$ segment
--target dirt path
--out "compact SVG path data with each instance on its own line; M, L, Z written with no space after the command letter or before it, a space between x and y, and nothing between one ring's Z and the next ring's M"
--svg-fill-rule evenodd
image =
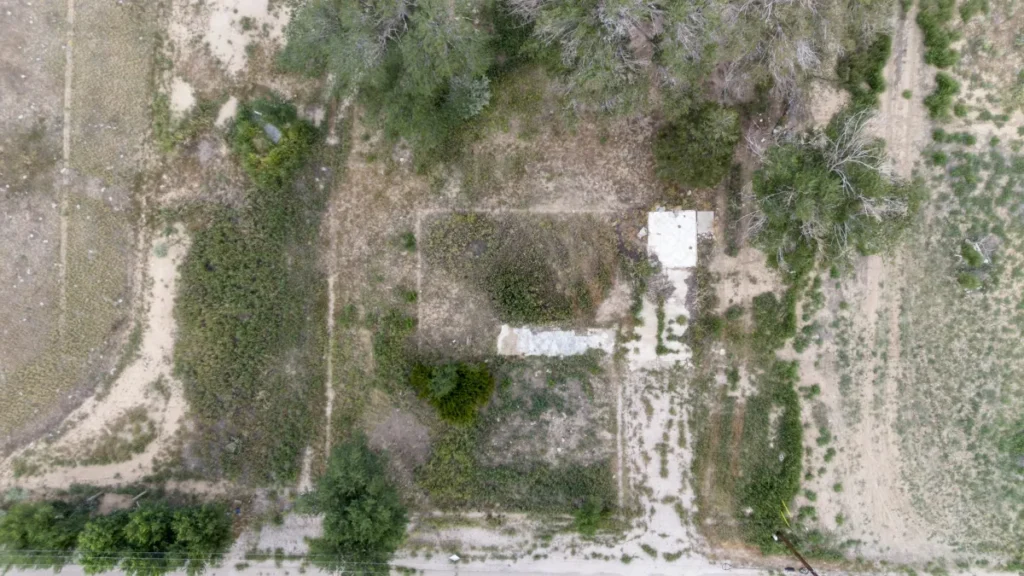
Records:
M331 273L328 277L328 308L326 321L328 340L328 349L326 361L326 382L325 389L326 393L325 414L325 439L324 452L325 456L330 454L332 435L332 424L331 420L335 396L335 391L333 387L333 349L335 322L336 295L335 288L337 277L337 273ZM334 251L332 234L332 255Z
M62 138L62 179L59 200L59 220L60 238L58 283L59 289L58 335L63 338L66 334L67 292L68 217L71 167L71 123L74 33L75 9L75 0L66 0L66 18L67 32L65 48L65 69Z
M884 71L887 89L880 99L880 109L876 124L876 130L887 142L887 149L897 174L904 178L909 178L924 142L928 138L930 124L922 101L930 88L930 82L927 76L928 68L923 62L922 55L923 42L920 30L915 23L916 7L909 15L898 20L893 42L893 55ZM905 90L911 92L911 98L903 98Z
M173 376L172 356L176 327L173 310L177 288L178 266L188 252L189 240L179 228L175 233L163 237L153 250L148 250L145 278L149 285L144 304L139 307L145 311L145 325L138 357L125 368L107 394L93 396L67 417L62 426L64 433L49 443L40 440L11 455L0 468L6 471L0 479L0 485L19 485L28 489L59 488L75 483L115 484L135 481L152 472L154 462L161 452L171 446L184 418L186 406L182 385ZM59 461L81 459L87 456L109 429L110 424L127 411L140 406L145 407L149 419L155 425L156 436L143 451L126 461L103 465L61 466L51 464L53 457ZM14 479L12 462L18 458L37 463L46 471L42 474Z

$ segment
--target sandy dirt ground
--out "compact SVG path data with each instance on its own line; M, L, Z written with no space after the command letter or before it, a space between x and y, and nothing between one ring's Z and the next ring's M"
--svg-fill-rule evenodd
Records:
M0 478L2 485L39 489L68 486L72 483L113 484L133 482L152 472L154 459L172 444L176 433L182 424L186 406L181 385L172 375L172 356L175 332L173 308L177 285L177 269L188 250L188 239L178 227L172 233L161 235L150 250L146 270L146 280L149 290L145 298L145 320L139 355L121 374L108 393L92 397L70 414L56 437L42 439L16 452L0 465L4 473ZM143 452L124 462L98 466L50 466L49 462L57 455L68 458L88 453L108 425L127 410L142 405L156 425L157 434ZM12 462L19 460L39 463L45 472L25 478L14 479Z

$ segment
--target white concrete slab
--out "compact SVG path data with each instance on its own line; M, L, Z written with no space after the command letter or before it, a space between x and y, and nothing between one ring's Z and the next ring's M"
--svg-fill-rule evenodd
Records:
M503 324L498 339L497 346L498 354L508 356L568 356L584 354L592 349L598 349L610 354L614 351L615 331L610 329L591 329L579 331L553 330L539 330L528 327L513 327Z
M652 212L648 214L648 253L656 256L663 268L669 269L676 268L691 268L696 266L697 260L697 217L695 211L677 211L675 212Z
M714 211L698 211L696 214L697 229L696 230L698 236L713 234L714 228Z

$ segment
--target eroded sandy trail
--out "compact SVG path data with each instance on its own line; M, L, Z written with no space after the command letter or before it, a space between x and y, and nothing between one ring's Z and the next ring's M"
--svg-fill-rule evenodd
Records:
M66 27L64 97L63 107L61 184L59 198L59 228L60 232L59 267L59 300L58 333L62 338L66 332L67 300L68 213L69 207L69 196L71 181L71 133L72 129L71 116L73 89L73 63L75 0L66 0Z
M923 100L930 88L930 81L927 76L928 68L923 62L922 56L923 42L921 32L915 23L916 8L905 17L898 19L893 40L893 54L884 71L887 89L880 99L880 109L876 124L878 135L884 138L887 144L887 150L897 175L904 178L910 178L916 160L928 137L930 125ZM903 97L909 91L911 98Z
M0 478L0 485L17 485L29 489L64 488L73 483L113 484L131 482L151 473L154 461L163 450L169 448L184 419L186 407L182 385L173 376L172 358L176 326L173 309L177 291L178 267L188 252L189 238L178 227L174 233L163 236L150 252L146 266L145 323L138 357L125 368L107 394L91 397L67 417L62 425L65 432L50 443L40 440L13 454L0 466L5 472ZM126 411L140 406L145 408L149 419L155 424L156 436L141 453L126 461L112 464L70 467L50 466L50 458L57 457L63 459L84 457L113 422ZM42 466L45 473L14 479L12 464L16 459L27 459Z

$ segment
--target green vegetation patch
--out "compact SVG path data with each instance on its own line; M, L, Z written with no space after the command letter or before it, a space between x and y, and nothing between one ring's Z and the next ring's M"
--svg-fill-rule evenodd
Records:
M916 21L924 35L924 43L926 51L924 57L925 62L940 68L946 68L957 63L959 56L958 52L950 46L961 38L959 33L952 29L952 21L954 17L956 0L919 0L919 10Z
M862 131L868 115L863 112L838 114L820 137L807 143L787 142L768 151L765 164L755 173L753 186L760 214L754 241L769 255L773 264L788 269L812 268L815 260L820 257L826 266L837 262L841 267L852 254L873 254L893 246L918 210L924 194L919 182L904 183L890 179L881 168L884 158L884 143L870 138Z
M492 400L470 426L444 426L435 437L431 459L419 470L417 481L430 497L431 504L446 510L495 510L574 515L574 528L585 535L606 527L617 500L617 491L612 465L616 453L612 433L616 425L614 393L604 374L601 353L593 353L571 358L545 358L493 361L492 370L499 384ZM556 430L563 430L556 446L550 441ZM572 432L564 432L567 423L572 423Z
M69 562L77 544L78 536L89 517L89 511L82 507L59 501L34 503L26 502L16 502L0 514L0 566L6 571L11 568L49 568L58 569Z
M463 278L487 295L501 321L517 324L564 322L585 323L590 321L611 285L618 265L618 252L614 230L606 221L590 216L516 215L496 216L469 213L445 215L428 223L425 229L425 255L429 265L438 266L458 277Z
M864 108L874 108L878 106L878 95L885 91L886 85L883 72L885 66L891 54L892 42L891 36L887 34L878 34L870 44L862 46L840 58L837 63L836 73L841 86L851 94L852 105L855 109Z
M198 441L193 445L201 464L195 472L256 482L292 480L298 473L300 455L316 426L323 383L320 365L325 344L321 319L325 300L323 279L309 245L315 238L327 194L304 165L322 149L314 147L314 128L296 119L293 107L270 100L240 107L238 119L230 134L231 143L253 184L247 206L238 212L217 208L194 216L192 248L181 267L181 287L175 309L180 332L175 348L175 369L184 382L186 396L196 417Z
M803 440L799 401L796 386L798 379L798 363L777 360L766 373L758 378L758 395L748 399L740 451L741 476L743 480L738 492L740 507L754 510L749 516L741 512L737 516L746 540L767 551L781 546L772 539L774 532L783 526L782 513L784 506L790 505L799 491L803 453ZM777 410L782 410L773 424L772 414Z
M52 501L14 503L0 517L0 550L4 551L0 566L24 568L59 568L75 557L88 575L118 569L132 576L154 576L183 568L188 574L199 574L207 567L215 564L231 540L231 519L223 505L209 505L175 507L162 500L146 502L135 508L102 516L94 515L95 500L80 500L76 502Z
M659 177L672 184L685 187L713 187L720 183L729 170L734 148L740 137L739 115L734 110L709 102L702 103L680 102L671 107L673 116L656 132L654 144L656 171Z
M336 97L357 93L370 118L377 121L390 142L403 138L412 146L414 166L423 170L441 161L453 160L460 152L467 128L491 103L493 82L531 59L537 48L528 44L533 24L515 15L501 2L450 4L444 0L421 0L412 11L404 2L348 2L336 0L315 0L302 5L286 30L287 43L277 59L284 69L317 78L331 78L330 93Z
M437 409L441 418L450 423L464 425L472 423L476 417L478 409L487 403L494 389L494 377L485 363L448 363L435 366L417 364L412 370L410 377L410 384L420 397L426 400Z
M924 103L929 112L930 117L938 119L949 119L955 97L960 93L960 83L947 73L942 72L938 72L935 77L936 83L936 89L924 99Z
M433 503L443 509L454 510L488 509L525 512L587 514L586 508L595 508L602 514L616 503L617 492L610 459L590 464L575 464L569 463L554 465L541 461L530 461L517 464L488 465L479 461L477 456L483 432L478 428L449 428L435 442L431 458L421 473L420 483L427 491Z

